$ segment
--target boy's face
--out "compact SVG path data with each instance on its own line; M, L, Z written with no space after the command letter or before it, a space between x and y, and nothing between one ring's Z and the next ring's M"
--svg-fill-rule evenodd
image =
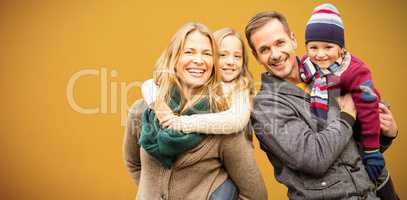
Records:
M317 64L320 68L325 69L326 69L332 64L339 58L340 58L343 53L343 49L338 45L334 43L325 42L319 41L311 41L306 44L306 51L307 55L313 63Z

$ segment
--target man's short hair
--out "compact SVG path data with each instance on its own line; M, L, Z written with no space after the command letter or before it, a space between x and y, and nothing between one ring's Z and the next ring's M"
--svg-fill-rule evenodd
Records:
M251 37L254 32L255 31L263 26L269 22L270 20L275 19L279 20L282 25L283 25L284 29L289 35L291 33L288 23L286 19L282 14L275 11L265 11L257 14L253 17L252 17L248 23L245 28L245 34L249 45L253 52L256 52L254 45L251 40Z

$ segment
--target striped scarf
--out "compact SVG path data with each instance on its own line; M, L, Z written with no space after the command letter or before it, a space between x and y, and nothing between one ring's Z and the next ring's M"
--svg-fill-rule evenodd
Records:
M308 84L313 83L311 90L310 99L311 103L310 104L310 111L318 117L325 120L327 119L328 109L328 77L334 74L341 69L341 65L336 62L329 66L328 69L322 69L315 64L310 61L308 56L299 67L300 76L303 81Z

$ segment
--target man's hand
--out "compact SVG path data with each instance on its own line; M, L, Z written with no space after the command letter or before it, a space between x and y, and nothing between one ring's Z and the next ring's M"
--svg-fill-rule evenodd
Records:
M345 112L352 116L354 118L356 118L356 110L355 105L352 98L350 94L346 94L346 95L338 97L337 100L339 105L342 112Z
M383 135L391 138L395 138L396 137L398 132L398 128L393 116L391 112L387 106L381 103L379 105L379 113L380 123L380 127L382 130Z

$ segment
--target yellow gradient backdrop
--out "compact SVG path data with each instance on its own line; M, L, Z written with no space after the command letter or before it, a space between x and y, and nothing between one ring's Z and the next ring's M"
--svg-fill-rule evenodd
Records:
M214 30L227 26L234 28L243 34L243 29L249 18L259 11L278 10L286 15L299 43L298 55L304 54L304 28L313 8L323 1L288 0L284 1L261 0L241 1L233 0L217 1L213 0L199 1L109 1L105 0L83 1L76 0L70 1L9 1L0 1L0 89L1 93L0 138L0 199L38 199L42 200L67 199L133 199L137 189L127 173L122 159L123 121L128 104L140 98L139 83L151 76L154 63L177 29L186 22L193 21L204 23ZM406 1L343 1L333 1L341 12L345 27L347 48L371 66L375 83L383 98L392 104L393 112L399 123L400 135L385 155L387 163L401 198L407 198L407 192L402 190L407 182L405 147L407 143L406 134L407 123L405 82L407 74L406 60L407 56L406 40ZM275 181L272 169L264 153L260 151L256 142L256 159L267 184L270 199L286 199L286 188ZM250 55L250 68L258 81L262 69Z

